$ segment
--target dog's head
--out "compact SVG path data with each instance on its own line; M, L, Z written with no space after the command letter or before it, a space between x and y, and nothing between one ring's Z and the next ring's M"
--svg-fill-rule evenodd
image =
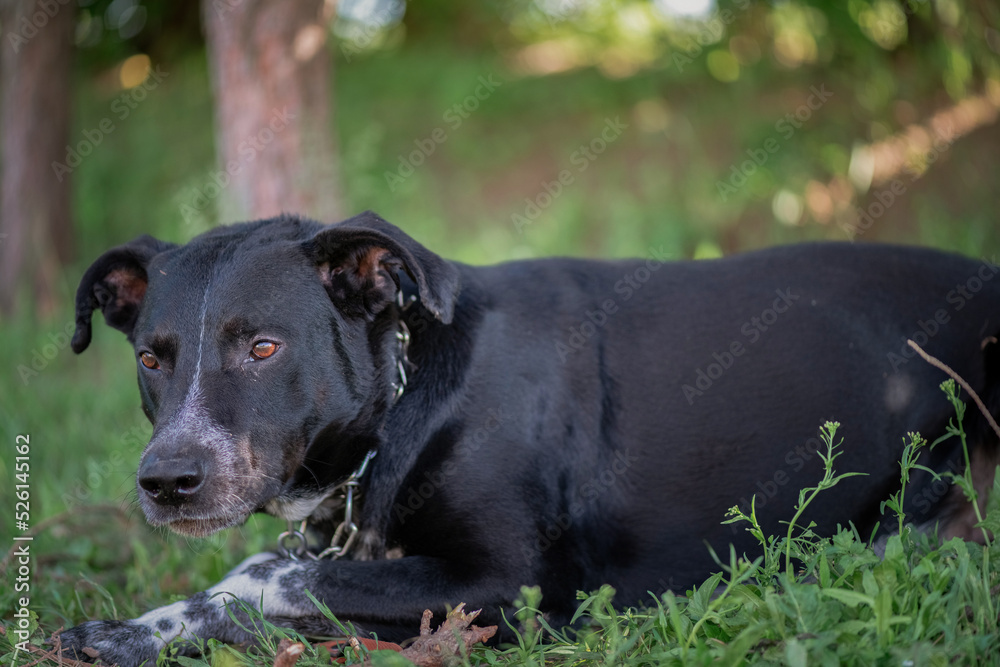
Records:
M148 521L187 535L205 535L242 522L253 512L264 508L287 519L305 519L333 485L342 481L377 443L377 430L390 404L395 372L397 310L393 305L402 269L416 284L421 306L446 325L451 320L458 289L458 270L370 211L331 227L292 217L221 227L178 247L146 236L105 252L86 272L77 291L74 351L80 353L91 343L91 313L99 308L109 325L124 332L134 345L143 410L154 426L154 434L143 453L137 475L138 496Z

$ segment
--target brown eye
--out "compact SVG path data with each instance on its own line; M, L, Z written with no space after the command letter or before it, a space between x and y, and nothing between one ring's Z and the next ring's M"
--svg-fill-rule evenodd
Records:
M278 348L277 344L271 341L259 341L252 346L251 357L258 360L265 359L273 355Z
M152 353L148 352L142 352L140 355L140 360L143 366L149 369L153 369L154 370L159 368L159 364L156 358Z

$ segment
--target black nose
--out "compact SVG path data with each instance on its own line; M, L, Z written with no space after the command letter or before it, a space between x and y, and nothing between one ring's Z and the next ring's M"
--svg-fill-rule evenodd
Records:
M149 455L140 467L138 474L138 486L153 500L160 505L176 506L190 501L202 486L205 478L204 466L197 461L190 459L170 459L162 460Z

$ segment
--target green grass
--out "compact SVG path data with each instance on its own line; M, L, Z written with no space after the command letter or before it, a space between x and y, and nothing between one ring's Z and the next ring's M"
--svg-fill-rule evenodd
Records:
M803 489L785 536L764 535L752 510L748 516L734 506L727 521L741 523L760 541L762 554L752 559L732 551L719 561L720 571L683 595L667 592L642 609L615 609L611 586L580 597L577 631L551 627L538 611L543 593L538 588L524 588L515 608L507 610L507 622L516 632L516 644L497 648L477 647L461 661L467 665L607 664L612 665L741 665L745 664L824 665L993 665L1000 650L998 603L1000 548L988 535L1000 534L1000 476L995 482L986 517L981 522L987 546L953 539L943 543L907 527L901 490L882 505L902 530L887 539L880 559L867 538L848 526L830 538L817 535L796 520L816 496L857 472L834 470L841 442L836 442L837 423L826 423L821 430L825 476L815 487ZM43 622L31 642L37 644L61 623L69 624L88 618L128 618L140 612L133 602L141 598L145 607L178 599L178 593L202 589L222 575L235 552L262 548L260 535L231 535L195 543L146 534L116 507L80 505L47 522L37 544L39 559L32 595L45 602L36 608ZM300 666L329 664L327 650L290 631L275 628L249 607L261 646L246 652L210 640L201 644L211 658L182 660L185 665L271 665L280 638L291 637L308 645ZM962 401L950 379L941 386L957 413L945 437L958 437L965 447ZM915 467L918 452L928 444L917 434L910 434L900 466L904 480ZM376 665L399 665L398 657L375 652L370 656ZM969 472L954 480L974 499ZM0 593L0 602L9 610L13 605L13 592ZM320 610L334 620L328 609L317 601Z

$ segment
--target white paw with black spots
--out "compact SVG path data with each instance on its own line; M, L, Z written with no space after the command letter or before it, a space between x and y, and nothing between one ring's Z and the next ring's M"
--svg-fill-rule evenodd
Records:
M99 658L104 664L122 667L137 667L143 664L154 665L163 643L154 637L154 632L150 627L130 621L107 621L89 621L60 633L64 657L69 657L88 662L94 662ZM85 652L84 648L92 650Z
M253 624L245 608L263 610L265 616L292 619L316 615L316 610L303 593L307 563L280 558L272 553L262 553L246 559L215 586L188 599L155 609L132 621L89 621L61 634L66 656L88 661L99 659L109 665L117 663L121 667L131 667L143 664L154 665L158 654L166 644L179 637L185 640L212 637L232 644L254 638L229 617L234 614L244 626ZM197 652L193 643L181 641L178 647L182 655ZM90 654L83 652L85 648L94 649Z

